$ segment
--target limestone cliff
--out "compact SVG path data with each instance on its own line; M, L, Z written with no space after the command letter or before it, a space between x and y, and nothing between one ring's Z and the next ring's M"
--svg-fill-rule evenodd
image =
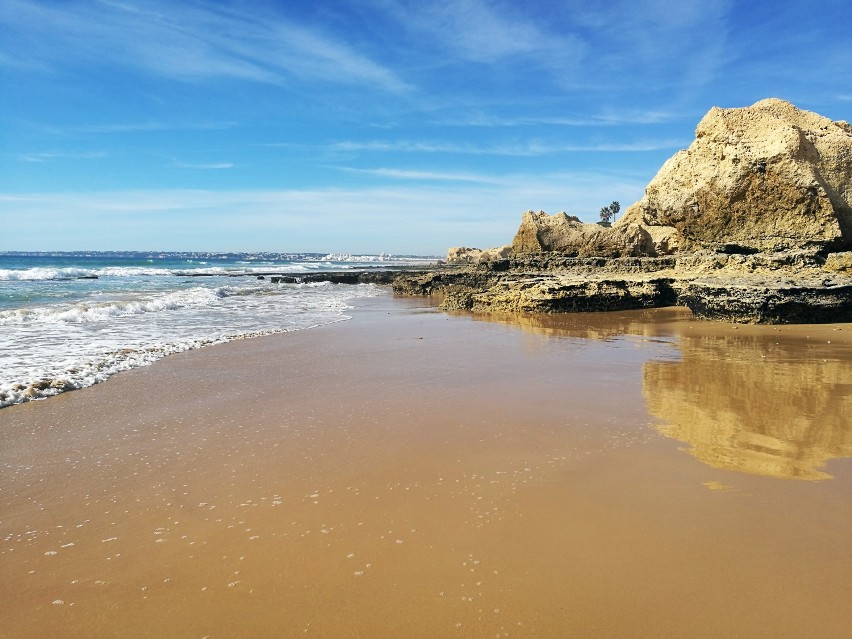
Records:
M852 128L847 122L836 122L778 99L765 99L750 107L728 109L712 108L698 124L694 143L668 160L649 184L642 199L628 209L615 228L638 224L650 228L670 227L677 231L680 249L708 248L730 252L776 251L797 248L840 250L852 247Z

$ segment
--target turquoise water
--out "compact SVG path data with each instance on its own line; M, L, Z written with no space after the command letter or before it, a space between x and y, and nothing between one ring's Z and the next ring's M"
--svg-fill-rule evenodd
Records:
M267 274L292 274L334 270L359 269L422 262L428 258L305 254L115 253L68 253L46 254L0 253L0 407L95 384L122 370L145 365L171 353L247 336L304 329L345 319L349 300L379 294L380 290L372 285L338 285L326 283L272 284Z

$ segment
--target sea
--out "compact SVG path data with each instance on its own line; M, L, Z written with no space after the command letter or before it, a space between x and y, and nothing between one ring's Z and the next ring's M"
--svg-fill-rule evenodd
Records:
M354 299L382 294L380 288L372 284L273 283L272 276L431 263L436 257L307 253L101 252L0 252L0 408L96 384L119 372L152 363L169 354L246 337L306 329L348 319L346 312Z

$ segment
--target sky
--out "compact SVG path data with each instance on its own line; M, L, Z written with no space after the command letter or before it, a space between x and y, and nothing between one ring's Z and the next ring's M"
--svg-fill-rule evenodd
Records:
M624 208L636 201L665 160L692 142L696 124L712 106L741 107L774 96L836 120L852 120L852 7L847 0L729 0L492 0L1 0L0 5L0 250L312 251L441 255L451 246L492 247L510 243L525 210L564 211L593 223L601 208L616 199Z

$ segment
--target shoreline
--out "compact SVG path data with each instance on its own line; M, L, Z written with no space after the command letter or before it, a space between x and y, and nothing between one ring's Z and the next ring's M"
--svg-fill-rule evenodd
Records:
M309 329L350 319L346 312L359 297L385 294L380 285L368 283L375 287L365 294L363 287L349 288L360 282L348 282L340 289L348 292L341 294L341 300L334 300L334 309L324 309L326 313L313 318L317 323L305 323L305 318L283 317L284 323L271 328L261 328L244 326L232 332L197 337L171 335L171 340L160 335L155 344L134 344L131 332L125 335L126 339L90 353L62 370L56 370L49 374L43 371L19 378L13 383L0 383L0 409L32 401L38 401L102 383L118 374L138 368L148 366L165 357L218 344L263 336ZM308 285L326 281L335 284L334 280L324 280L318 278L308 281ZM265 318L262 311L254 311ZM67 339L67 333L60 338Z
M356 301L351 320L300 331L229 342L170 356L85 389L0 410L0 448L5 474L0 495L3 636L424 636L562 636L709 637L737 633L752 636L837 636L852 625L847 605L852 562L847 553L852 476L842 419L849 397L827 398L834 410L809 423L817 388L850 379L852 326L737 327L695 321L677 309L555 317L446 315L420 300L385 296ZM711 465L699 433L660 431L663 416L674 426L681 410L696 425L702 411L715 416L738 409L739 374L760 364L776 394L762 399L751 413L732 414L731 422L788 416L786 428L803 422L805 438L791 454L812 451L812 466L827 477L795 482L767 476L760 457L742 473ZM701 405L689 388L694 379L731 383L717 388L707 384ZM731 440L758 441L756 434L726 432ZM652 397L675 397L679 405L649 404Z

